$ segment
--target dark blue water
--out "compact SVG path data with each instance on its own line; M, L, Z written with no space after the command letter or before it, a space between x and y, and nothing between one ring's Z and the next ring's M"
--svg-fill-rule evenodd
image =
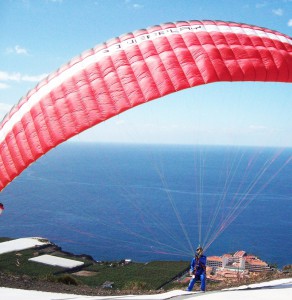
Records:
M48 153L25 171L4 190L0 196L5 206L5 211L0 220L0 236L17 237L38 236L45 237L61 246L66 251L90 254L97 260L114 260L129 258L138 261L165 260L191 260L193 248L200 242L204 244L212 242L205 254L210 255L219 255L241 249L257 255L264 260L271 263L277 263L279 267L291 263L292 247L292 223L291 219L292 205L292 174L291 149L179 146L120 145L66 143ZM234 220L229 226L228 220ZM213 242L212 235L216 237Z

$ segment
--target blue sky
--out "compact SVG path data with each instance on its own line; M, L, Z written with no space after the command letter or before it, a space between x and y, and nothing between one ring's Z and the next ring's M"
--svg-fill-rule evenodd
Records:
M82 52L113 37L141 28L172 21L196 19L201 20L208 19L241 22L270 28L292 36L292 0L278 0L274 1L254 0L247 1L235 0L200 1L194 0L91 0L0 0L0 118L44 77ZM96 141L185 143L262 145L269 146L292 146L292 84L276 83L215 83L186 90L133 109L95 127L72 139L76 141Z

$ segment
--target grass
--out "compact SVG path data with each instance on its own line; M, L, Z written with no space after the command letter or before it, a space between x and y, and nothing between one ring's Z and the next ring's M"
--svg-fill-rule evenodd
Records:
M189 263L185 262L154 261L146 264L144 263L131 263L127 265L122 265L114 264L110 265L104 264L100 264L92 265L84 270L96 272L96 276L91 276L83 279L83 282L90 286L102 285L106 281L114 282L113 288L118 289L136 289L153 290L159 289L159 287L173 278L179 273L188 267Z
M35 262L30 261L27 259L34 257L34 252L31 250L25 250L21 251L3 254L0 255L0 271L12 274L24 275L28 275L32 277L38 277L45 276L48 274L52 274L62 270L62 268L53 266L41 265Z

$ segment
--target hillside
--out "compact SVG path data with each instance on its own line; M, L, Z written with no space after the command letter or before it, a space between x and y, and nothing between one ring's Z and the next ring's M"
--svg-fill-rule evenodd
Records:
M56 245L51 243L49 243L29 249L0 254L0 286L32 290L66 293L70 293L82 295L123 295L131 293L140 294L155 294L174 289L185 289L187 280L186 276L189 266L189 262L183 261L155 261L147 263L142 263L121 261L115 262L98 262L88 255L75 255L64 251ZM43 255L50 255L56 257L83 262L82 266L67 268L42 264L28 259L42 256ZM285 273L278 271L263 274L257 278L257 282L264 281L292 276L288 268ZM256 281L252 280L237 283L225 282L218 283L209 281L207 284L209 290L217 290L228 287L245 284L253 283ZM10 239L0 239L0 242L6 241Z

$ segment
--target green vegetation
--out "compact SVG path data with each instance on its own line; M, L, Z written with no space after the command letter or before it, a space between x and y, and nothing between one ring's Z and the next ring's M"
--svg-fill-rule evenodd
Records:
M86 285L90 287L102 287L106 282L110 283L105 288L112 287L113 290L130 290L134 291L143 290L156 290L166 283L170 281L178 274L188 268L189 262L172 262L165 261L145 263L137 263L133 262L126 265L124 261L118 262L97 262L85 257L75 257L69 254L63 252L55 246L48 246L50 247L32 249L8 253L0 255L0 270L2 274L17 275L24 275L34 279L51 282L56 282L71 285ZM48 254L84 262L84 266L73 271L59 267L44 265L27 259L44 254Z
M78 284L77 280L71 276L67 274L65 275L60 276L57 278L57 282L62 283L68 285L73 285L77 286Z
M176 289L184 289L186 286L185 276L186 272L189 267L189 262L183 261L155 261L147 263L139 263L135 262L127 263L125 261L115 262L97 262L85 255L79 256L64 252L60 248L55 245L47 245L28 250L18 251L0 255L0 283L2 286L17 287L22 283L22 288L38 288L42 290L46 290L63 292L64 290L79 294L87 292L95 294L115 294L123 292L128 293L139 293L142 291L146 293L151 293L159 289L167 290ZM291 276L292 265L284 267L282 273L278 270L261 273L242 281L238 282L225 281L219 282L208 280L208 290L216 290L237 285L247 284ZM49 254L55 256L76 260L85 262L83 266L72 269L67 269L60 267L46 265L28 260L44 254ZM0 241L5 241L9 239L0 239ZM179 280L175 280L178 276Z
M126 265L118 263L107 264L106 263L95 264L83 269L95 273L96 275L87 277L82 280L89 286L97 285L100 286L107 281L114 282L113 288L121 289L142 290L154 290L160 288L164 284L174 278L178 274L187 268L188 268L188 262L176 262L158 261L160 262L140 263L131 263Z
M0 242L5 242L11 240L10 238L2 237L0 237Z
M0 271L8 273L22 275L28 275L34 277L44 276L48 274L52 274L62 270L62 268L44 265L39 266L39 264L34 262L28 261L28 259L34 257L34 250L22 250L24 251L1 254L0 257Z
M283 272L287 274L292 274L292 265L287 265L283 267Z

